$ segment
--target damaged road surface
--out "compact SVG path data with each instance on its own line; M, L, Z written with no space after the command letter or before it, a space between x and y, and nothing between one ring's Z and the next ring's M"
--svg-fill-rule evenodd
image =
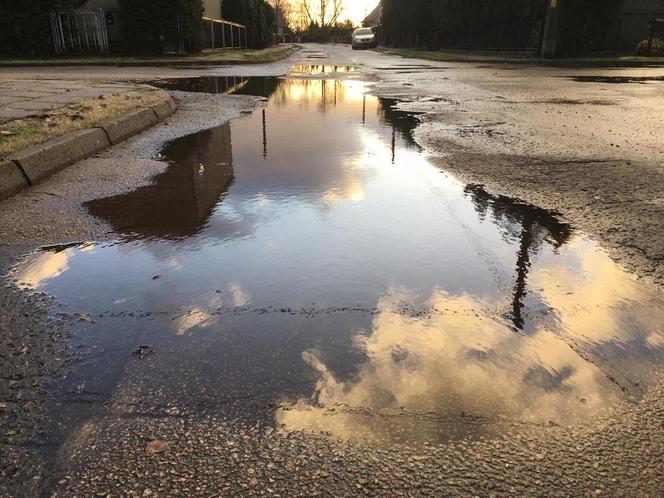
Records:
M171 137L151 152L162 166L146 183L87 199L81 206L107 229L94 238L21 250L19 259L6 270L8 324L15 327L29 316L8 300L26 299L46 313L35 320L62 331L55 340L68 364L39 385L40 422L35 435L10 430L2 436L7 459L46 462L33 477L14 464L2 463L7 494L23 491L50 496L314 496L318 495L493 496L654 496L663 490L661 376L664 341L664 297L657 286L640 280L613 261L598 242L556 213L457 179L438 164L415 140L420 117L395 98L378 97L373 83L354 66L300 66L284 77L165 79L159 83L187 103L218 95L254 95L262 99L220 96L256 107L251 113L228 122ZM5 415L34 400L9 387L1 400Z

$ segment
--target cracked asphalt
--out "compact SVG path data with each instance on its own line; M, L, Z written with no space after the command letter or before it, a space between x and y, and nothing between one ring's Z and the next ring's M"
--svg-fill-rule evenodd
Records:
M274 431L264 419L247 423L233 397L223 404L224 414L167 403L168 393L153 392L149 379L118 384L110 401L83 409L72 421L48 419L48 386L52 379L66 377L69 365L87 353L69 339L72 328L86 326L86 317L52 315L52 297L22 293L5 277L0 288L0 404L1 440L0 495L9 496L604 496L656 497L664 495L664 378L658 373L641 399L624 401L586 426L522 425L501 421L505 433L498 437L390 446L341 441L324 434ZM415 137L439 167L465 181L483 184L491 193L509 195L561 214L562 218L600 243L618 263L661 290L664 283L664 160L663 83L659 81L578 81L579 76L662 76L664 69L574 69L437 63L383 55L373 51L353 52L348 47L311 45L288 61L262 66L176 69L132 68L2 69L0 79L34 78L120 80L206 75L283 75L294 64L356 65L375 84L372 93L401 100L401 108L421 113ZM46 182L0 204L0 268L3 275L27 252L47 244L113 240L112 228L83 208L87 201L132 191L147 184L165 168L155 155L163 143L228 121L254 109L256 99L245 96L215 96L174 92L182 109L171 119L139 137L61 172ZM140 404L147 396L165 401L159 406ZM197 379L183 378L182 391Z

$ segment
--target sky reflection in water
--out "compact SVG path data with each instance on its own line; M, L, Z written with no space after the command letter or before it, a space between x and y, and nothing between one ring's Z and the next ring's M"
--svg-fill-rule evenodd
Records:
M21 287L53 293L65 309L95 316L94 334L80 335L82 342L130 348L139 340L162 348L150 367L160 374L153 380L176 399L187 372L207 378L198 396L232 389L235 376L242 377L247 392L258 385L279 408L275 420L286 430L324 430L341 437L408 442L502 432L500 421L575 424L628 396L639 396L650 370L661 363L664 311L659 294L621 270L595 245L545 211L462 184L430 165L411 137L417 118L395 108L395 102L368 95L369 86L357 80L267 79L250 84L270 101L251 115L224 126L174 141L162 151L170 166L153 184L129 193L88 203L89 211L108 222L118 235L117 243L48 249L30 257L13 274ZM103 368L114 370L118 379L123 367L109 360ZM188 355L199 361L186 364Z

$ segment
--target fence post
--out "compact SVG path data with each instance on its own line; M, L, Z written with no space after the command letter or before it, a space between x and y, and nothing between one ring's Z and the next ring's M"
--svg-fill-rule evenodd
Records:
M64 26L63 28L61 13L57 13L57 22L59 27L59 31L61 38L61 53L64 54L66 45L66 42L64 32Z
M59 25L59 13L52 10L50 14L51 20L51 24L54 47L56 54L61 54L63 50L62 35L62 31Z
M248 41L247 32L247 28L245 25L244 29L244 33L245 49L248 49Z
M540 56L544 58L551 58L556 56L558 51L558 37L560 17L560 7L559 3L563 0L549 0L548 3L544 27L542 43Z

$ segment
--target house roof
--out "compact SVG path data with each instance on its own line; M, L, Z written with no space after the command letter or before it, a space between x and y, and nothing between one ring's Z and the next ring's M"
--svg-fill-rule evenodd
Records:
M363 21L363 25L368 26L375 26L381 24L382 12L382 5L379 4Z

